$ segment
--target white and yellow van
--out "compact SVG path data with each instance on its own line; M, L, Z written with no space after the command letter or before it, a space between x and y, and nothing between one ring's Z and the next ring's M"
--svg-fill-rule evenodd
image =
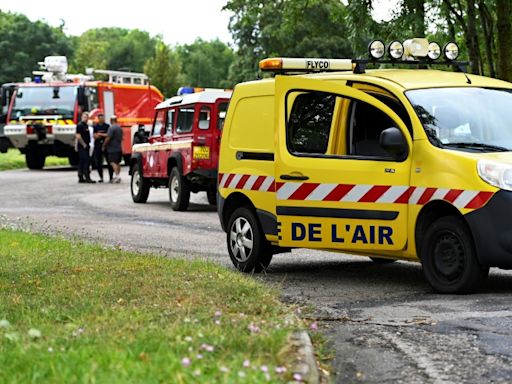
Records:
M394 42L386 47L380 40L370 44L370 60L268 59L260 62L260 68L276 72L276 77L236 85L231 101L223 133L220 152L218 210L222 226L226 232L229 255L236 267L244 272L260 272L268 266L274 254L296 248L322 249L369 256L378 263L400 260L421 261L426 278L437 292L462 293L475 290L488 275L489 267L512 268L512 83L457 72L428 69L387 69L365 70L370 63L415 64L434 64L444 50L445 60L440 63L464 69L464 63L456 62L458 48L452 42L443 48L422 38L403 43ZM384 61L385 50L391 58Z

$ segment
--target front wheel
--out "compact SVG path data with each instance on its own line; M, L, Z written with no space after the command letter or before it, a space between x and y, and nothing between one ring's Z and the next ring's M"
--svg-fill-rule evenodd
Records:
M420 255L424 273L428 281L436 292L443 293L455 293L460 294L472 292L478 289L489 273L489 268L481 266L477 258L472 236L469 229L461 217L447 216L437 220L429 226L422 241Z
M190 188L188 182L185 177L181 175L177 167L173 167L171 171L169 179L169 196L172 209L176 211L183 211L187 209L189 204L190 196Z
M228 251L231 259L236 268L243 272L252 272L259 273L266 269L270 263L272 258L271 248L261 228L253 211L246 207L240 207L234 211L228 223L227 240Z
M44 154L39 151L28 151L26 154L26 163L28 168L34 170L39 170L44 168L45 161L45 157Z
M142 176L142 172L138 164L135 164L132 170L131 183L130 183L132 199L135 203L146 203L149 194L150 188L150 182Z

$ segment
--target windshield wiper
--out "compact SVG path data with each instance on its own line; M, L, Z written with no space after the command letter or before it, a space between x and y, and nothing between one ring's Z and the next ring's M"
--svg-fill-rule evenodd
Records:
M453 143L447 143L442 145L445 147L449 147L451 146L459 148L470 148L487 149L493 151L502 152L511 151L511 149L504 147L494 145L490 144L475 142L455 142Z

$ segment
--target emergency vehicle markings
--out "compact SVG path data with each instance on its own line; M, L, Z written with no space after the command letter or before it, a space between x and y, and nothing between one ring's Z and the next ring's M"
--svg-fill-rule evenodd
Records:
M219 174L219 189L224 188L277 193L277 200L357 202L423 205L434 200L444 200L451 203L459 209L478 209L485 205L495 192L407 186L401 186L334 184L290 182L276 182L272 176L264 176L233 174Z

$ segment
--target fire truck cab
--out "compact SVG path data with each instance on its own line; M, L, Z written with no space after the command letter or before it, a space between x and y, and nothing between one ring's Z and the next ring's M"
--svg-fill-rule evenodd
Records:
M232 91L218 90L206 90L201 92L175 96L161 103L156 107L153 125L148 142L134 145L130 166L132 199L136 203L146 203L151 187L157 188L162 187L169 188L169 196L171 205L174 210L180 211L188 209L190 192L206 191L209 203L216 204L216 186L219 146L222 129Z
M123 155L126 161L130 158L133 135L139 124L150 124L152 120L153 110L156 105L163 100L163 96L157 88L150 86L146 75L137 73L103 70L90 70L87 75L77 75L67 74L67 59L62 56L48 56L42 64L43 71L34 71L35 80L28 78L26 83L17 83L9 104L7 115L7 123L4 128L4 136L25 155L28 169L43 169L46 156L68 157L71 165L77 165L77 155L74 148L76 126L83 111L94 111L102 110L108 122L111 116L116 115L123 130ZM109 80L94 80L93 74L100 74Z

